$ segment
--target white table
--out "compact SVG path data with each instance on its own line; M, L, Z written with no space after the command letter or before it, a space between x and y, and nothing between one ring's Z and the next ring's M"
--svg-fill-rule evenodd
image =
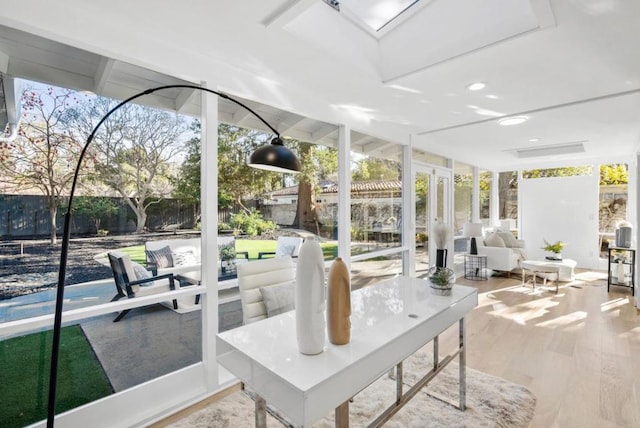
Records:
M575 268L577 264L576 260L566 259L561 260L525 260L521 262L522 276L522 283L525 284L526 280L526 272L531 271L533 278L533 287L535 290L536 280L536 275L541 276L544 280L544 285L548 279L556 281L556 294L558 291L560 281L565 282L573 281L575 278Z
M372 424L381 425L396 412L447 364L458 355L460 360L460 408L465 409L465 346L464 317L478 304L477 290L471 287L455 285L450 296L438 296L432 293L426 280L404 277L384 281L352 292L351 340L347 345L336 346L327 341L323 353L311 356L301 354L297 347L294 311L283 314L218 334L217 339L218 362L256 392L256 426L265 426L265 400L280 410L295 426L308 426L336 409L336 426L348 426L348 400L395 366L399 369L397 385L397 401ZM431 340L434 340L434 368L408 392L402 393L401 362ZM438 335L457 322L459 323L459 348L455 353L440 360L438 354Z

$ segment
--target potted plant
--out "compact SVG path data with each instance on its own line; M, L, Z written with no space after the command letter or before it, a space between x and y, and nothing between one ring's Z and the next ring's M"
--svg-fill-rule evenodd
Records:
M236 252L234 246L224 246L220 248L221 268L222 272L226 272L226 269L233 266L236 256Z
M553 255L552 259L560 260L562 259L562 255L561 254L562 250L567 244L561 241L557 241L554 243L550 243L545 239L544 241L545 245L542 249L549 252L553 253Z
M449 268L436 266L429 269L428 274L428 279L433 292L439 295L446 295L450 294L452 288L455 282L455 274L453 270Z

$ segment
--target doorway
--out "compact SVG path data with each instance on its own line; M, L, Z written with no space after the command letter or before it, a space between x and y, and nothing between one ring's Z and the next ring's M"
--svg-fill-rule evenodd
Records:
M435 264L436 245L434 239L428 239L432 235L434 224L438 221L442 221L449 225L452 225L452 172L448 169L413 163L413 181L415 192L414 201L414 210L416 245L415 268L417 277L425 275L429 268ZM453 267L453 249L447 255L447 266ZM452 249L453 241L451 237L448 247Z

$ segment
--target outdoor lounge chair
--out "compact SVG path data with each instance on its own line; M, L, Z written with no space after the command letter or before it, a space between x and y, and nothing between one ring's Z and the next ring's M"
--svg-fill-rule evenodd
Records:
M139 296L144 296L169 291L175 289L175 279L172 273L155 276L151 276L150 272L140 265L131 261L130 255L119 252L109 252L108 256L114 277L117 290L117 294L111 301L116 301L123 297L132 298ZM126 309L119 313L114 322L120 321L131 309ZM173 309L178 308L177 300L173 298Z
M275 255L275 257L290 256L294 258L297 258L299 254L301 246L303 242L303 238L299 237L286 237L280 236L277 240L276 252L258 252L258 259L262 259L265 255Z

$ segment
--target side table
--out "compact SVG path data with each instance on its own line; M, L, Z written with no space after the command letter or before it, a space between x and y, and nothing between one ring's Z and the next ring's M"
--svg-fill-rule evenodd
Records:
M464 254L464 278L472 280L487 280L487 275L486 271L487 265L487 256L485 255Z
M607 291L609 291L611 285L630 287L632 291L632 295L635 295L635 270L636 250L632 248L620 247L608 247L608 276Z

